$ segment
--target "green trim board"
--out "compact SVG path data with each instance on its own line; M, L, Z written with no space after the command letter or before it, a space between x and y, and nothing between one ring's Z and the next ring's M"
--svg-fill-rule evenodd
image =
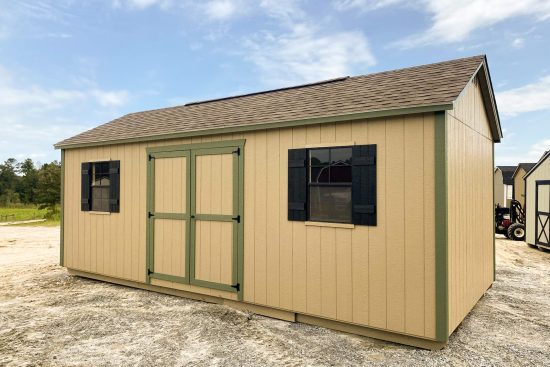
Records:
M493 282L496 281L496 230L494 220L495 201L494 199L495 195L494 190L494 173L493 171L492 178L492 187L493 207L493 211L492 215L493 219ZM492 167L495 167L495 156L494 141L492 144ZM525 187L526 189L526 184Z
M269 123L255 124L230 127L226 127L198 130L176 133L162 134L130 138L116 139L105 141L91 142L71 144L57 144L53 146L57 149L69 149L86 147L155 141L161 140L212 135L231 133L240 133L250 131L289 127L306 126L308 125L341 122L395 116L409 114L415 114L453 109L453 103L448 104L434 105L425 105L402 108L397 108L391 109L341 115L319 117L304 119L300 119Z
M233 147L233 148L237 147L241 148L244 147L245 139L237 139L235 140L227 140L197 143L184 144L174 145L155 147L147 147L146 150L148 154L154 157L161 157L175 151L180 151L198 149L220 148ZM157 154L161 154L160 156Z
M64 192L65 182L64 184L65 178L65 151L63 148L61 151L61 168L60 179L61 183L60 192L60 263L59 261L60 266L64 266L64 203Z
M447 140L446 111L440 111L435 113L435 201L435 268L436 298L436 340L440 342L447 342L449 337L448 282L448 222L447 217L448 201L447 192L448 188L447 173Z

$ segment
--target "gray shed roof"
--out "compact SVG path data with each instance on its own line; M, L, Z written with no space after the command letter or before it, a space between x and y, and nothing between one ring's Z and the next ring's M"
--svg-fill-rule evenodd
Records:
M184 136L212 134L227 131L260 129L280 123L292 126L306 123L350 120L369 117L368 113L375 114L384 111L392 111L386 115L451 109L454 102L471 79L478 73L486 108L489 116L494 141L500 141L502 135L485 55L353 77L346 77L293 87L187 104L180 106L127 114L112 121L59 142L54 147L59 148L68 148L86 145L101 145Z
M498 169L502 172L503 178L503 183L507 185L512 185L513 183L513 175L517 167L518 166L497 166Z

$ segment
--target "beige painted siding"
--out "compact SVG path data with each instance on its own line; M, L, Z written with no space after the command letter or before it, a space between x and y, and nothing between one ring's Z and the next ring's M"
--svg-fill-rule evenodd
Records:
M514 177L513 186L513 195L515 200L519 201L523 208L525 205L525 183L523 178L526 173L524 169L519 167L517 172L515 176Z
M493 183L492 140L488 121L481 97L479 86L473 82L468 85L452 111L447 113L448 163L448 239L449 333L453 331L468 313L492 283L493 276Z
M538 180L550 180L550 158L547 158L542 164L538 166L536 170L529 175L526 180L526 241L530 244L535 244L535 222L536 218L535 213L536 207L535 203L536 193L536 186L535 182ZM543 203L544 197L539 197L539 202L540 208L546 209L546 207L542 207Z
M435 338L434 151L434 114L420 115L280 129L189 139L179 139L147 144L140 143L101 148L72 149L66 152L66 176L65 257L67 267L141 282L145 282L146 147L218 140L245 139L244 262L244 301L427 338ZM377 144L377 207L378 225L374 227L358 226L347 228L320 227L287 220L287 149L319 144L351 144ZM80 163L95 159L121 159L121 213L101 216L80 211ZM154 284L235 299L233 294L153 279Z
M494 201L495 205L499 203L502 207L506 206L505 195L505 191L503 181L503 177L502 172L498 169L494 171Z

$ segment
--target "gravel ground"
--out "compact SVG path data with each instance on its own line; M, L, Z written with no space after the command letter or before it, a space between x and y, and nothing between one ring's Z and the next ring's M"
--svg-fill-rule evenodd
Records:
M56 265L59 247L58 239L59 229L42 227L1 227L0 232L0 366L109 366L113 365L160 366L261 366L277 365L300 366L353 366L358 365L381 366L550 366L550 253L530 248L524 243L498 239L497 244L497 281L453 335L448 346L440 351L427 351L296 323L289 323L238 311L225 307L68 276L65 269Z

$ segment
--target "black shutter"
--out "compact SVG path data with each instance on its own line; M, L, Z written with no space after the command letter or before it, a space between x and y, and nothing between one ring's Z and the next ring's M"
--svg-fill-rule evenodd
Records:
M120 161L109 161L109 176L110 180L109 193L109 212L120 212Z
M288 152L288 220L293 221L307 221L307 216L307 149L290 149Z
M83 162L81 166L81 211L91 211L91 193L92 167L92 163L87 162Z
M376 226L376 145L359 145L353 147L352 154L352 220L353 224L373 226Z

